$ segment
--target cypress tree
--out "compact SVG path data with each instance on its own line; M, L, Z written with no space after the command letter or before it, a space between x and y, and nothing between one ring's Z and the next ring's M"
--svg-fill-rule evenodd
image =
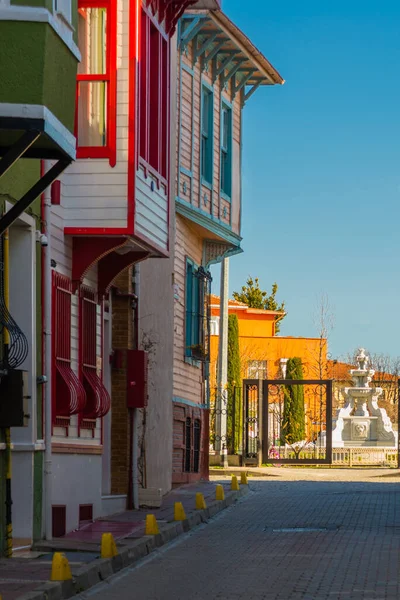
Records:
M227 443L228 451L235 453L238 451L241 437L241 370L239 346L239 325L237 315L233 314L228 316L228 351L227 355L228 361L227 371L228 393L227 434L228 439Z
M289 385L284 387L284 403L283 416L281 426L281 444L291 444L301 441L305 439L305 419L304 396L304 385ZM287 363L286 379L300 380L304 378L301 358L295 357L289 359Z

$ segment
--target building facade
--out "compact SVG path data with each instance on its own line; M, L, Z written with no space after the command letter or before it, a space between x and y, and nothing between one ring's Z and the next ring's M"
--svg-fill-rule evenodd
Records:
M75 158L74 120L76 71L80 56L76 36L77 14L68 0L59 5L28 1L22 6L11 1L2 3L0 9L0 75L2 83L0 93L0 260L1 264L0 301L1 366L0 455L0 554L10 555L13 543L41 537L43 524L42 498L44 457L46 450L43 407L45 375L42 348L42 257L47 238L43 236L44 226L40 196ZM41 159L51 159L52 168L45 173L41 168Z
M282 84L284 80L241 31L221 12L187 11L181 20L178 32L178 111L174 285L174 332L173 451L173 485L196 480L208 474L208 409L209 311L208 300L211 282L209 271L210 265L219 262L224 258L241 252L241 209L242 110L246 102L260 86Z
M142 471L135 455L143 430L142 411L148 402L149 352L141 346L138 319L149 308L144 303L147 285L154 286L151 272L141 269L140 285L138 264L158 258L168 261L171 246L170 227L174 182L171 176L171 138L176 139L171 99L174 53L171 52L177 20L191 0L168 1L80 0L78 4L78 43L82 56L76 83L76 112L77 160L51 190L52 316L53 343L52 354L52 529L55 537L78 527L80 523L137 505L135 497Z

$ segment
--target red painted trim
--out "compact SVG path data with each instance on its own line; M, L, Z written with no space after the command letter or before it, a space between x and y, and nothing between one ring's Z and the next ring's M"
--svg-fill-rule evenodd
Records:
M91 228L83 227L64 227L64 235L81 236L89 236L106 235L115 236L128 235L128 231L127 228L103 228L95 227Z
M45 330L44 326L45 310L45 301L44 278L44 253L41 249L41 338L42 342L41 351L41 357L42 365L41 367L42 373L46 374L45 371ZM50 228L46 229L49 225L45 223L44 214L44 193L41 196L41 232L46 234L50 244L50 237L51 233ZM42 385L41 388L42 416L42 437L44 440L44 430L45 426L44 419L44 407L46 390L46 386ZM40 166L40 176L43 177L45 173L45 162L41 159Z
M51 295L52 311L51 315L52 331L53 332L52 339L52 358L51 363L52 377L51 381L52 383L51 387L52 401L51 403L52 407L52 433L54 428L54 422L56 414L56 379L55 356L56 340L54 335L56 324L55 312L56 297L55 274L53 269L52 274L52 286Z
M130 234L134 234L135 224L135 200L137 153L137 129L136 125L137 121L137 71L139 58L140 38L140 0L130 0L129 31L129 89L128 94L129 102L128 125L128 171L127 208L128 212L127 219L127 229Z
M100 330L101 342L101 357L102 363L101 380L104 386L104 354L105 356L104 347L104 299L102 299L101 304L101 326ZM105 420L101 419L100 424L100 442L103 447L104 441L104 421Z

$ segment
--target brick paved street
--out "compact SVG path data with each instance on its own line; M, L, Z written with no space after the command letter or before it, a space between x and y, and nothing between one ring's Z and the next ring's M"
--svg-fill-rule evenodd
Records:
M400 480L396 472L301 469L274 469L275 476L263 481L251 480L251 494L207 524L155 553L137 565L81 595L96 600L134 600L245 599L320 600L396 599L400 598L399 571L400 547Z

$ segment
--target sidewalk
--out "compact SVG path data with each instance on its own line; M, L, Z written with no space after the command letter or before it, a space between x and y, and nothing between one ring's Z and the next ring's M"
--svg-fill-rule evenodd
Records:
M204 482L183 486L170 492L163 500L162 508L156 509L141 509L137 511L126 511L85 525L78 530L50 542L44 541L36 543L32 551L19 552L11 559L0 559L0 595L3 600L43 600L71 596L95 584L146 555L156 548L203 522L230 504L247 491L247 486L241 486L240 492L230 492L230 481L221 481L225 491L225 502L215 502L215 494L216 480L212 482ZM53 551L64 551L69 561L71 567L74 583L61 584L48 582L50 576ZM100 560L100 551L101 535L106 532L111 532L117 544L119 555L113 559ZM145 518L148 513L155 514L161 533L156 536L145 536ZM186 521L174 522L174 502L182 502L186 513ZM195 511L195 497L197 492L203 492L208 509Z

